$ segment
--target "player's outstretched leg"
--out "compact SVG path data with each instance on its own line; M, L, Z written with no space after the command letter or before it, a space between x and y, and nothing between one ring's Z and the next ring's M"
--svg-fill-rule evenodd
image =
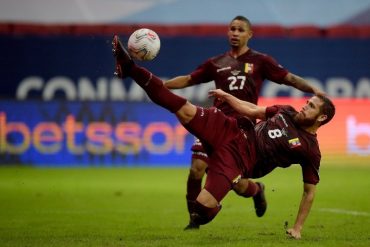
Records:
M265 186L264 184L260 182L256 182L256 183L260 188L259 192L254 196L253 197L254 205L256 214L258 217L262 217L265 213L267 208L267 202L266 200L264 190L265 192Z
M116 62L116 75L122 78L128 77L128 76L135 80L138 85L143 88L151 100L155 103L165 108L171 112L176 113L182 106L186 104L187 100L173 93L163 85L163 81L149 71L142 67L137 66L131 58L129 54L120 41L117 35L114 35L112 42L113 49L113 54L115 58Z

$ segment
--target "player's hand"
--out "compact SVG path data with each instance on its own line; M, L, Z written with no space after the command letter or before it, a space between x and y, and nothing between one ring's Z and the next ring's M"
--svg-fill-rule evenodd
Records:
M291 237L295 239L301 239L301 234L299 230L295 230L294 228L289 228L291 229L287 229L286 232L287 233L289 237Z
M223 100L224 98L227 94L227 93L220 89L212 89L214 90L210 90L208 93L209 98L210 97L214 97L218 99L219 100Z

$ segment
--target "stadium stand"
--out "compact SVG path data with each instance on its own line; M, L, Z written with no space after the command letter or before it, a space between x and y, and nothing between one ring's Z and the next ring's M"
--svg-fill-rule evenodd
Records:
M325 36L329 38L356 38L357 36L357 31L355 27L354 26L344 25L335 25L337 26L333 26L326 28L326 34Z
M294 38L318 38L323 37L323 30L320 28L316 26L312 25L304 25L300 26L294 26L289 28L288 32L288 36Z
M3 35L88 35L110 35L116 33L123 35L128 35L137 29L144 27L152 29L164 36L224 36L227 31L227 24L193 24L189 25L185 24L173 25L145 24L93 24L75 24L71 25L61 24L46 24L24 23L0 23L0 34ZM339 25L322 28L312 25L306 25L287 27L276 25L257 25L253 27L254 37L269 38L289 37L294 38L357 38L370 39L370 25L362 25L358 26L350 25Z
M254 36L257 37L286 37L287 35L287 30L283 26L277 25L263 25L259 26L254 26L253 28Z
M18 24L19 23L15 24L9 24L11 33L15 35L64 35L71 34L71 25L59 25L33 24L24 23Z
M12 33L10 31L10 24L6 23L0 23L0 34L8 34Z
M358 26L357 29L357 36L358 38L362 38L369 39L370 37L370 25L365 25L363 26Z

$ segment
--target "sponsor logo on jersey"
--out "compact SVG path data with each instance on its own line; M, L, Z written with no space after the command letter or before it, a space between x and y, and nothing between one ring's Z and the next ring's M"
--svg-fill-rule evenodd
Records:
M216 72L220 72L225 70L229 70L232 68L229 66L228 67L224 67L216 70L218 71Z
M295 138L288 140L290 147L291 148L295 148L301 146L301 143L298 137L296 138Z
M247 74L252 74L253 72L254 65L251 63L245 63L244 72Z

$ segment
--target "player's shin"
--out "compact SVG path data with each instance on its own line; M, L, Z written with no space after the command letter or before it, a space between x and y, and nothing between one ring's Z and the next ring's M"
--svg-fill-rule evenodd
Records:
M165 108L173 113L177 112L186 102L186 99L174 94L168 89L164 86L162 81L156 76L144 68L134 65L131 69L130 73L130 77L134 79L138 85L142 87L153 102Z
M202 179L194 179L189 176L187 182L187 193L186 197L188 210L190 214L194 212L194 207L196 199L199 194L201 190Z

